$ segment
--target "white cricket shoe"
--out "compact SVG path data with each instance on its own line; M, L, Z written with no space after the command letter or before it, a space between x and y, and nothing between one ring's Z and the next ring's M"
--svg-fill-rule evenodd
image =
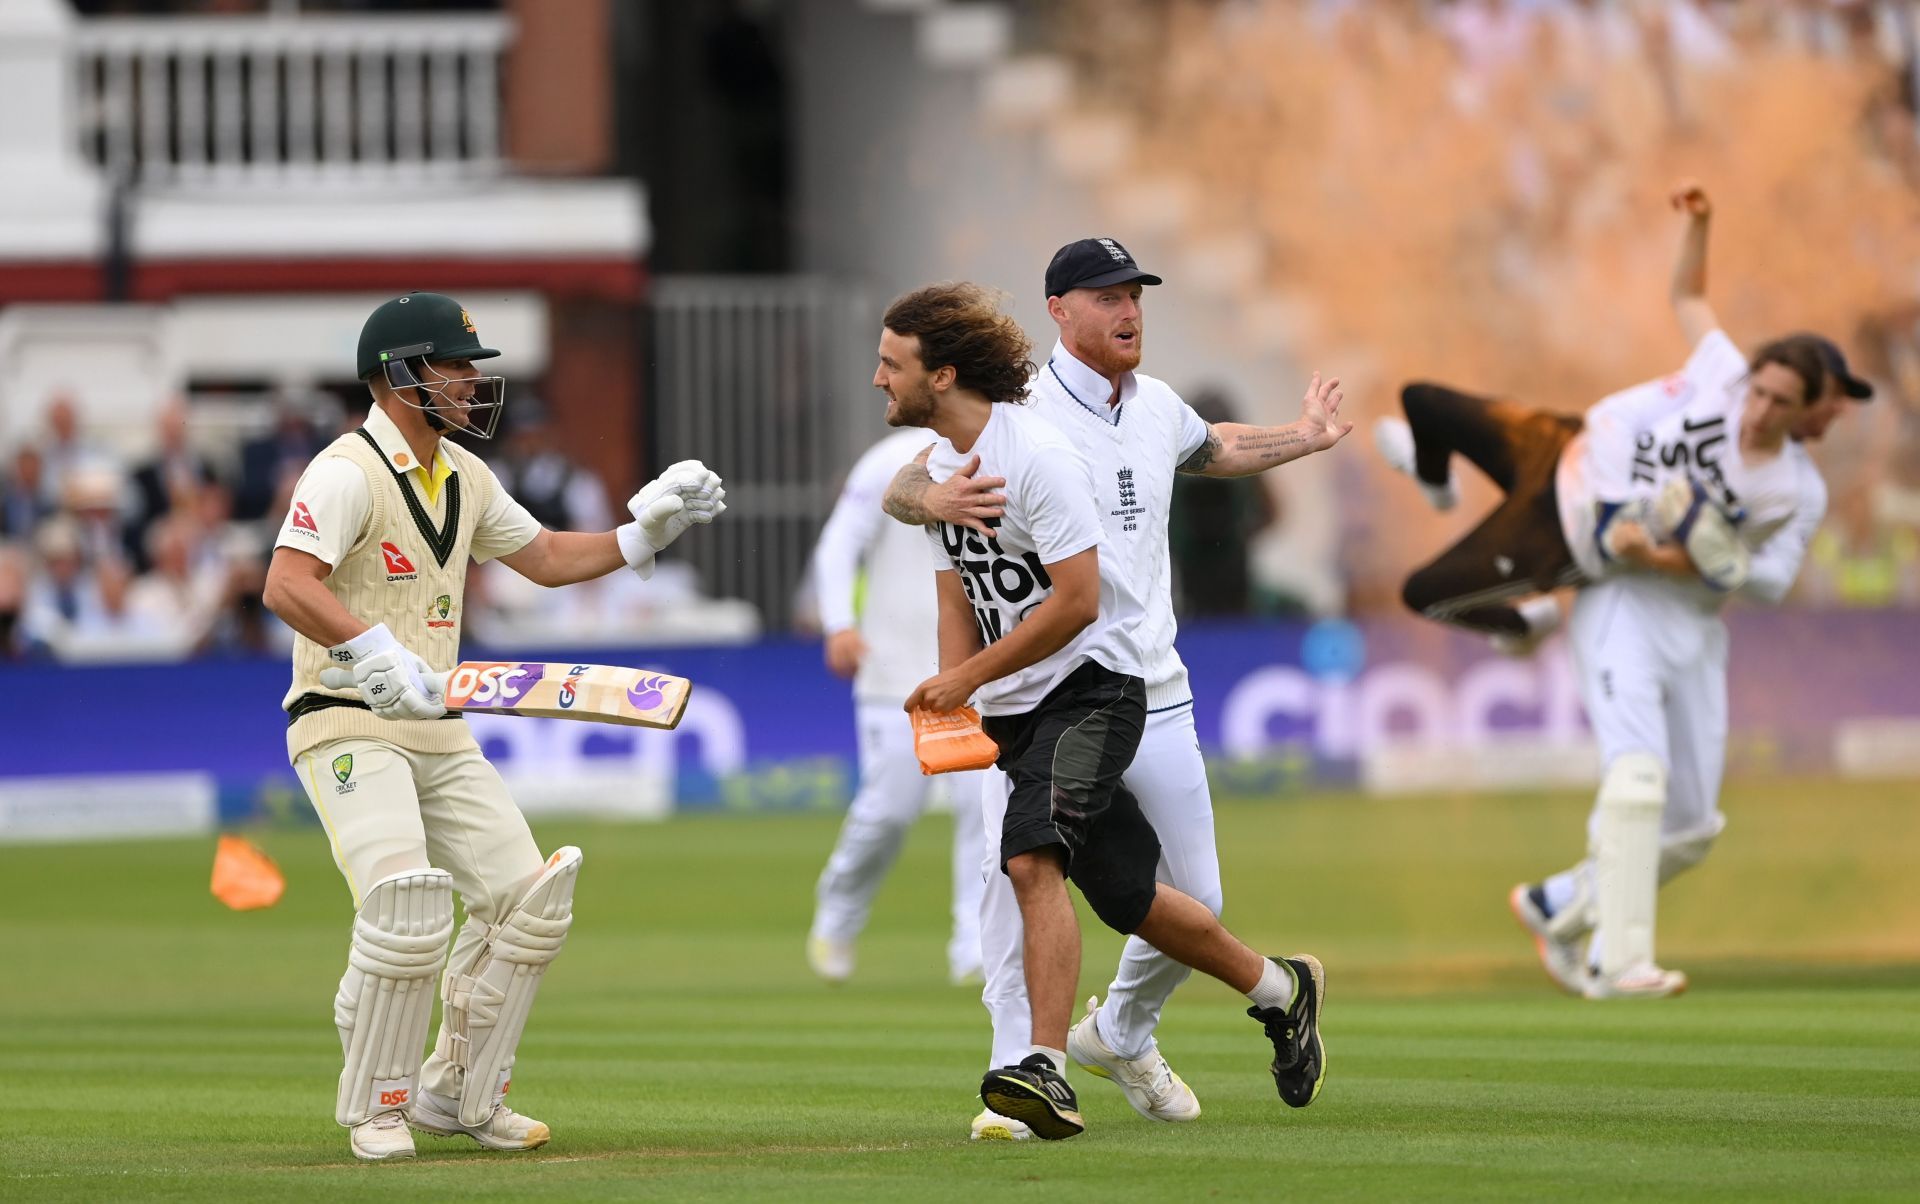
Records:
M549 1127L543 1123L515 1112L500 1102L485 1122L476 1126L466 1126L460 1120L458 1102L421 1089L412 1104L409 1120L413 1128L437 1136L467 1136L489 1149L501 1151L518 1151L535 1149L548 1143L551 1137Z
M1129 1060L1118 1055L1098 1033L1099 1000L1097 996L1089 999L1087 1015L1069 1030L1066 1053L1085 1070L1116 1083L1133 1109L1147 1119L1169 1123L1190 1121L1198 1118L1202 1110L1195 1095L1176 1073L1156 1047L1141 1058Z
M1404 418L1382 417L1375 420L1372 431L1376 448L1390 467L1412 478L1436 510L1446 511L1454 507L1459 501L1457 482L1450 468L1448 480L1445 485L1433 485L1417 476L1415 442L1409 425Z
M1684 972L1664 969L1654 965L1648 964L1630 969L1612 977L1596 974L1588 979L1584 997L1595 1000L1614 999L1646 999L1671 997L1683 993L1689 984Z
M404 1112L396 1111L384 1112L349 1129L351 1153L360 1160L375 1161L413 1158L417 1154Z
M1510 908L1515 917L1530 934L1543 967L1556 984L1572 995L1585 995L1590 978L1580 941L1559 939L1554 933L1551 920L1529 884L1521 883L1512 888L1509 895Z
M831 984L842 984L852 977L855 966L854 943L810 936L807 943L807 957L810 968L821 979Z
M971 1122L970 1141L1025 1141L1033 1136L1032 1131L1024 1122L998 1114L989 1109L983 1109Z

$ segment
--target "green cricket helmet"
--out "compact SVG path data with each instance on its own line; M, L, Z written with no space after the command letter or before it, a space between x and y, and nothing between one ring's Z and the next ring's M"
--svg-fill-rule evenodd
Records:
M485 439L494 435L504 404L504 377L484 375L450 377L432 365L455 360L475 361L500 356L500 351L482 345L469 312L449 296L428 292L415 292L385 302L374 311L362 328L357 348L357 373L363 381L382 373L402 401L422 411L435 430L461 432ZM472 396L462 401L446 394L447 384L469 382L474 384Z

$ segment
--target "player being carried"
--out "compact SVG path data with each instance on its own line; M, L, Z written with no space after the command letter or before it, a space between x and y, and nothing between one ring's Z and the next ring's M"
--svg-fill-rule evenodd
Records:
M1026 405L1072 439L1093 470L1111 570L1134 581L1146 609L1140 626L1147 714L1139 750L1121 777L1161 841L1158 878L1220 913L1223 897L1209 785L1195 730L1191 687L1177 648L1167 534L1176 472L1233 477L1259 473L1335 445L1351 427L1339 418L1339 381L1315 377L1303 400L1300 420L1281 428L1205 422L1166 383L1138 371L1144 344L1143 288L1160 284L1113 238L1085 238L1058 249L1044 275L1048 308L1061 336L1033 382ZM1200 1115L1200 1102L1159 1050L1154 1034L1166 1002L1191 971L1136 935L1128 939L1104 1004L1095 999L1068 1035L1067 1053L1087 1070L1114 1083L1141 1116L1161 1122L1191 1121ZM986 974L983 998L993 1023L992 1066L1018 1062L1031 1044L1022 959L1020 914L1006 876L992 871L981 913L981 945ZM904 523L946 522L991 534L987 522L1001 514L1000 479L975 475L973 460L936 487L920 463L902 467L887 495L888 511ZM1026 1127L987 1111L973 1118L975 1139L1024 1139ZM996 839L1007 804L1005 775L990 770L985 820Z
M989 534L944 522L928 528L936 571L941 672L917 687L906 706L951 713L975 698L1011 786L1000 842L1000 866L1012 883L1022 919L1031 1043L1017 1063L989 1070L980 1088L987 1109L1023 1123L1044 1140L1070 1137L1085 1129L1064 1070L1072 999L1080 964L1080 933L1065 883L1071 878L1101 921L1246 994L1273 1047L1272 1069L1283 1098L1300 1106L1312 1101L1321 1084L1325 1059L1318 1029L1324 974L1313 957L1264 958L1232 936L1204 903L1154 879L1161 844L1121 777L1136 756L1146 719L1143 631L1148 612L1139 586L1122 571L1098 515L1093 474L1072 441L1021 402L1032 370L1026 336L983 289L967 283L922 287L894 301L885 315L874 385L887 393L889 425L930 427L938 436L927 465L937 482L977 457L980 471L1006 480L1004 512Z
M491 1150L529 1150L549 1141L549 1126L508 1109L503 1102L522 1030L541 977L565 942L581 851L568 846L543 859L523 817L462 719L445 711L445 673L457 663L467 562L495 559L545 587L590 580L626 566L649 577L655 555L693 524L709 522L726 508L719 478L694 460L676 464L630 499L634 520L609 533L544 531L478 457L443 436L491 437L504 401L504 380L475 372L474 362L500 353L481 344L469 313L450 297L417 291L378 306L361 331L356 364L374 399L366 423L323 449L300 477L268 571L264 601L297 633L287 710L289 755L325 828L357 912L333 1012L345 1056L334 1113L358 1158L377 1161L414 1155L409 1127L442 1136L466 1135ZM442 1034L423 1067L422 1052L444 963ZM452 930L456 889L468 916L456 939Z
M1569 631L1584 702L1602 755L1602 783L1589 826L1590 858L1541 884L1515 887L1509 901L1557 983L1587 997L1667 996L1685 988L1685 975L1658 967L1652 946L1656 888L1700 862L1725 825L1718 806L1727 732L1726 631L1718 612L1733 593L1771 604L1786 595L1824 512L1826 488L1801 442L1820 438L1847 402L1872 396L1831 341L1811 333L1779 337L1745 357L1723 331L1705 297L1710 201L1701 187L1685 184L1671 198L1687 219L1671 292L1675 315L1692 351L1680 373L1610 395L1587 412L1584 422L1426 384L1409 385L1402 394L1407 420L1381 419L1375 435L1390 464L1413 475L1435 505L1452 505L1451 454L1458 450L1495 480L1509 495L1485 522L1407 581L1404 598L1413 609L1527 647L1559 625L1560 607L1546 589L1577 584Z

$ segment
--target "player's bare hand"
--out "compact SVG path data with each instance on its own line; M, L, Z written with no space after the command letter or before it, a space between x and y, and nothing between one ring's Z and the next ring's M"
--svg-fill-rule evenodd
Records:
M843 679L850 679L855 676L867 652L867 644L856 629L848 628L829 634L826 638L824 646L825 661L831 672Z
M1339 411L1343 396L1338 378L1329 377L1323 382L1319 373L1315 371L1303 399L1302 420L1316 451L1331 448L1353 429L1353 423L1341 420Z
M1712 215L1712 202L1704 188L1698 182L1686 180L1677 185L1670 194L1670 204L1676 210L1697 219L1706 219Z
M903 709L909 713L919 709L940 713L950 713L966 706L977 686L960 667L940 673L920 684L908 698Z
M1005 495L999 492L1007 484L1003 477L990 476L974 477L981 464L979 455L973 455L947 481L929 486L923 496L922 505L937 521L970 528L985 534L992 534L992 528L987 520L1000 518L1004 511Z

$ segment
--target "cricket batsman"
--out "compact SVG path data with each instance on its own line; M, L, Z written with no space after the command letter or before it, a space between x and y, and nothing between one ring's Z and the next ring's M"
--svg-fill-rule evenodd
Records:
M465 723L444 709L444 674L457 663L467 562L495 559L549 588L597 578L624 566L650 577L656 555L694 523L708 523L726 509L720 478L695 460L675 464L630 499L632 521L609 533L543 530L475 454L443 437L453 432L489 439L503 410L504 378L477 373L475 363L501 354L482 344L470 313L448 296L416 291L381 304L363 325L356 367L374 399L366 423L321 451L299 478L268 569L264 602L296 632L292 683L285 700L288 754L325 830L356 907L346 968L333 1003L344 1056L334 1111L356 1158L377 1161L414 1156L411 1128L442 1136L466 1135L490 1150L533 1150L550 1140L549 1127L504 1105L517 1047L540 980L565 943L581 852L570 846L543 858L522 815ZM438 976L444 1006L438 1043L421 1064ZM454 938L454 891L459 891L468 918Z

